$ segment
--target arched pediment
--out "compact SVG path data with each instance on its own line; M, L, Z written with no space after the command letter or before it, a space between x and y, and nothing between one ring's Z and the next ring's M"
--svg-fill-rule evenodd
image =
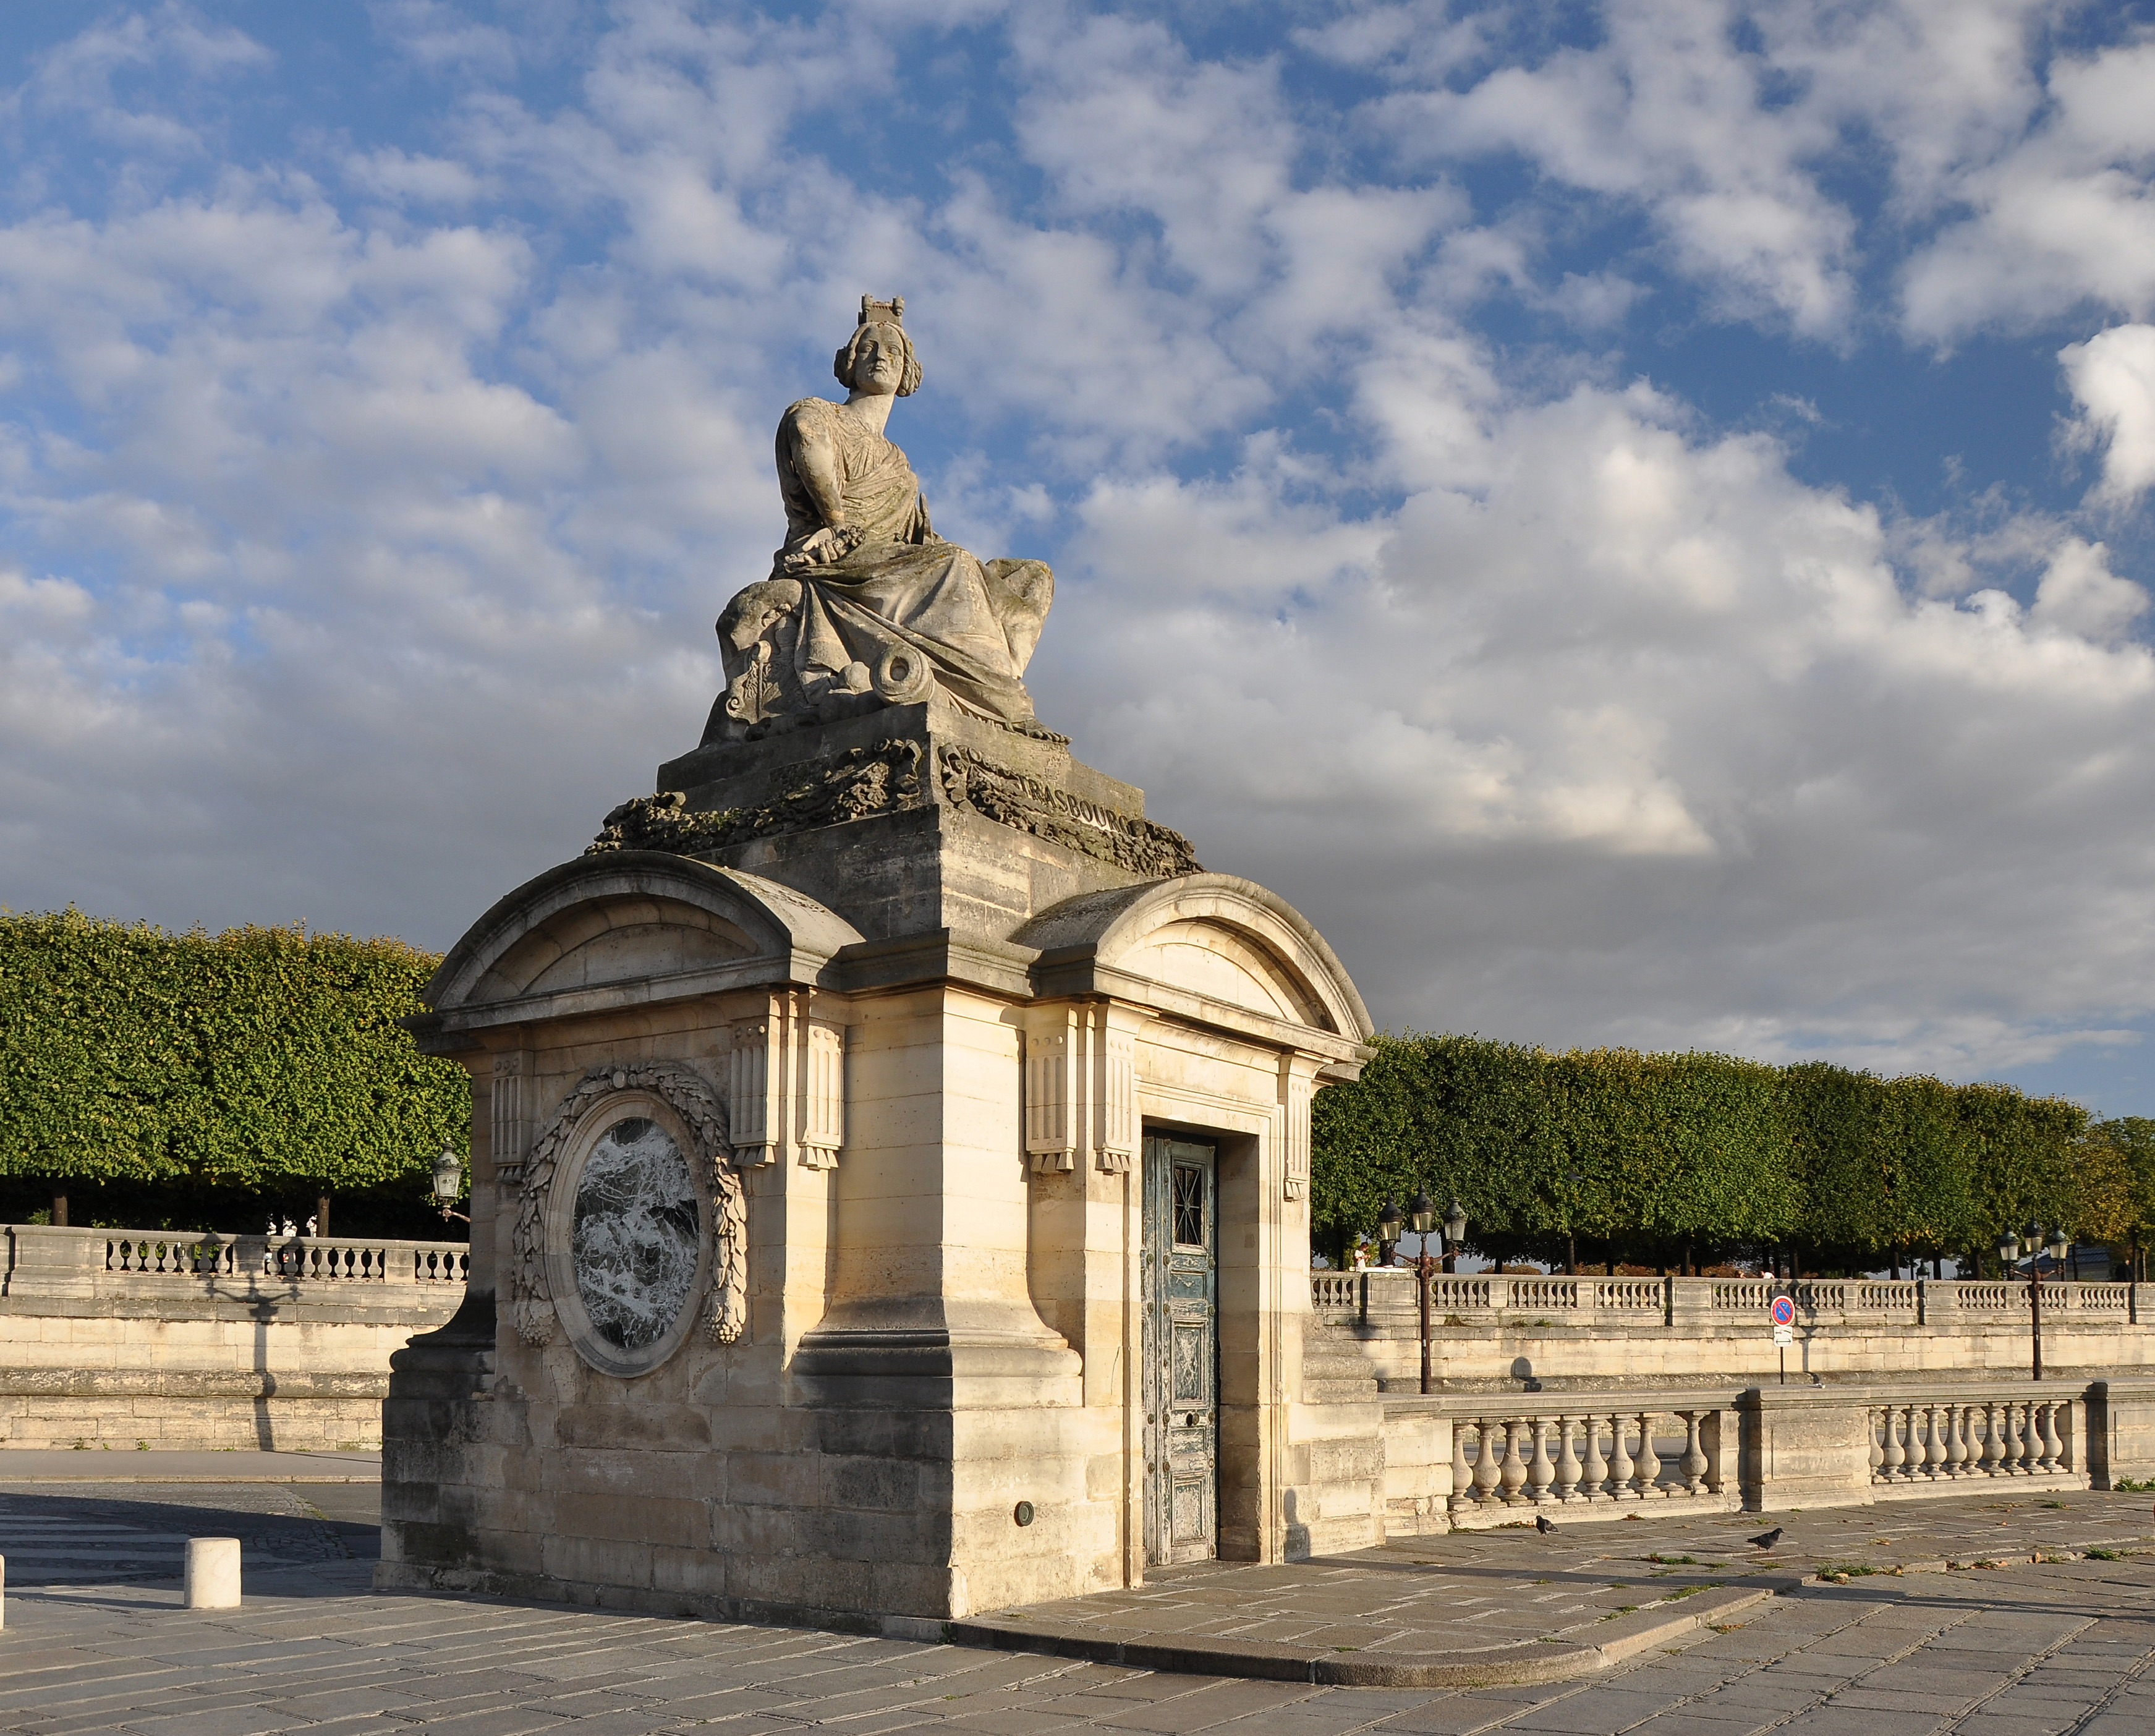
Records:
M1201 873L1082 896L1042 913L1012 938L1041 952L1034 970L1037 991L1044 996L1110 993L1212 1022L1258 1022L1360 1044L1373 1031L1364 1002L1332 950L1299 912L1266 889L1239 877Z
M618 852L578 859L544 873L501 899L456 944L422 994L444 1025L467 1026L763 984L820 982L834 953L862 938L853 928L819 903L764 878L663 853Z

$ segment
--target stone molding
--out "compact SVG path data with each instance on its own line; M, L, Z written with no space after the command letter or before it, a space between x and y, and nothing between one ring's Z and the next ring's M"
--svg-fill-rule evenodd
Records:
M742 1168L795 1160L810 1170L836 1169L845 1139L844 1025L821 1012L812 996L795 990L770 995L762 1011L734 1023L726 1057L733 1161Z
M729 1161L732 1152L725 1106L701 1077L684 1067L663 1063L602 1066L591 1069L564 1100L522 1163L502 1166L503 1180L518 1189L517 1216L514 1226L511 1319L523 1342L539 1349L552 1343L559 1322L548 1267L547 1220L552 1185L567 1144L591 1109L609 1096L632 1090L645 1092L667 1104L688 1127L696 1146L691 1159L700 1164L709 1190L713 1216L711 1270L704 1305L704 1327L711 1341L728 1345L739 1340L746 1324L746 1206L741 1184Z
M1074 1172L1083 1155L1103 1174L1128 1173L1138 1147L1135 1066L1136 1032L1144 1016L1109 1004L1062 1004L1030 1007L1025 1013L1026 1150L1035 1175Z
M489 1094L490 1154L498 1170L521 1164L529 1140L526 1097L528 1093L527 1057L522 1050L499 1052L493 1055Z
M970 747L944 745L938 747L938 764L944 796L953 807L970 812L1152 879L1202 872L1190 842L1179 832L1078 796L1032 775L999 764Z
M1289 1202L1302 1201L1308 1194L1311 1176L1311 1110L1316 1084L1314 1062L1298 1053L1281 1057L1281 1086L1285 1129L1282 1197Z
M649 850L688 855L721 849L756 837L798 832L927 807L930 799L924 791L919 774L922 745L894 737L869 747L857 747L801 768L798 781L778 798L756 807L701 812L688 808L684 791L668 791L623 802L607 813L601 831L584 853L589 857L627 850Z

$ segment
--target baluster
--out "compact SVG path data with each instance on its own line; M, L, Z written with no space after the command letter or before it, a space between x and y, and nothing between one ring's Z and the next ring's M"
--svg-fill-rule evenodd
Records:
M1532 1450L1527 1466L1528 1479L1525 1494L1531 1502L1540 1503L1549 1501L1555 1467L1548 1449L1548 1421L1545 1418L1537 1418L1528 1423L1532 1442Z
M1609 1498L1606 1483L1610 1467L1600 1450L1600 1419L1590 1412L1582 1421L1585 1449L1580 1472L1580 1493L1588 1501Z
M1500 1470L1500 1498L1507 1507L1519 1504L1519 1492L1527 1479L1527 1467L1520 1449L1520 1434L1525 1426L1523 1419L1506 1419L1502 1425L1503 1431L1503 1455Z
M1456 1515L1473 1503L1472 1471L1466 1457L1466 1435L1470 1424L1462 1420L1455 1420L1451 1426L1451 1490L1447 1504L1451 1512Z
M1486 1507L1495 1503L1500 1476L1501 1447L1492 1440L1492 1430L1495 1426L1492 1419L1482 1418L1476 1420L1477 1457L1474 1470L1475 1494L1477 1503Z
M1943 1432L1943 1406L1932 1402L1924 1406L1925 1453L1922 1472L1927 1480L1937 1480L1946 1457Z
M1968 1450L1964 1436L1968 1407L1964 1404L1949 1403L1941 1406L1945 1428L1944 1457L1940 1473L1948 1479L1960 1477L1965 1468Z
M1982 1403L1980 1421L1972 1421L1972 1426L1980 1430L1980 1446L1974 1468L1983 1476L1994 1477L1998 1474L2001 1450L1996 1426L1997 1406L1993 1401Z
M1686 1493L1692 1496L1698 1496L1708 1462L1701 1442L1700 1412L1692 1411L1679 1413L1687 1425L1687 1445L1679 1466L1684 1482Z
M1659 1413L1645 1412L1639 1415L1640 1448L1637 1457L1635 1480L1640 1499L1651 1498L1659 1494L1658 1483L1661 1465L1655 1449L1652 1430Z
M2024 1443L2020 1428L2022 1406L2009 1401L2001 1406L2001 1474L2010 1477L2021 1474L2024 1468L2021 1462Z
M2037 1469L2048 1475L2058 1470L2063 1446L2057 1425L2058 1403L2047 1401L2040 1406L2039 1436L2041 1450Z
M1573 1419L1560 1416L1556 1421L1559 1447L1554 1470L1554 1496L1560 1503L1575 1499L1581 1472L1581 1464L1573 1447Z
M1637 1498L1633 1482L1634 1462L1626 1447L1625 1429L1629 1418L1621 1412L1611 1416L1612 1451L1610 1456L1610 1494L1613 1500L1625 1501Z
M1875 1483L1890 1480L1885 1467L1885 1448L1881 1441L1881 1430L1889 1442L1891 1435L1891 1411L1889 1407L1869 1407L1868 1453L1871 1481Z
M1879 1460L1882 1480L1891 1482L1897 1479L1906 1456L1898 1436L1898 1407L1889 1405L1881 1408L1883 1437Z

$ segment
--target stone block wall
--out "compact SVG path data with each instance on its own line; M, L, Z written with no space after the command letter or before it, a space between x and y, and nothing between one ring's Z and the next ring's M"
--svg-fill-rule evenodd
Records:
M459 1245L346 1241L289 1243L262 1237L182 1237L164 1232L5 1226L0 1315L0 1447L302 1450L379 1446L391 1356L414 1334L441 1325L463 1296L463 1249Z

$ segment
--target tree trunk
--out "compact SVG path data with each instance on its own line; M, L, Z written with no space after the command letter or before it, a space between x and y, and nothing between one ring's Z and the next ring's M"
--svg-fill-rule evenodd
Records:
M316 1235L325 1239L330 1233L330 1196L325 1192L318 1196L316 1219Z
M67 1194L56 1191L52 1197L51 1221L54 1226L69 1226L69 1204Z

